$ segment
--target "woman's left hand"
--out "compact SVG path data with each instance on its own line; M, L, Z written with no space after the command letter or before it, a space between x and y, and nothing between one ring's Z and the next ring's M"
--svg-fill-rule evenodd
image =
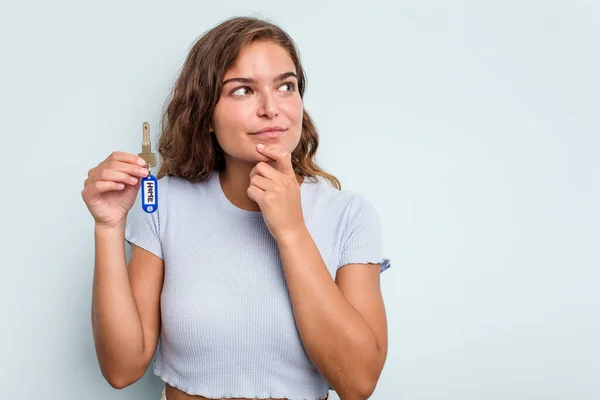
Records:
M248 196L258 204L261 210L266 224L273 237L277 240L296 233L306 228L301 205L300 187L292 166L290 153L276 146L265 145L257 144L258 152L273 160L275 167L266 162L259 162L250 172L250 185L247 190Z

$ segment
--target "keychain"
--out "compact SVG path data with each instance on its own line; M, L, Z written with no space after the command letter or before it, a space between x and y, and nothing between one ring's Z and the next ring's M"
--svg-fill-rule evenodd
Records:
M143 130L142 153L137 154L146 162L146 167L148 170L148 176L141 179L142 205L143 210L148 213L152 213L156 211L158 207L158 182L156 177L151 174L150 168L155 167L157 161L156 154L151 152L151 146L149 124L148 122L143 122Z

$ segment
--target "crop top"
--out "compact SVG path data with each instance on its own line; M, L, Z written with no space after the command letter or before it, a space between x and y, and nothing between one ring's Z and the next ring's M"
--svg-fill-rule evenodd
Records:
M158 345L152 362L154 374L170 385L190 394L214 398L240 397L249 398L287 398L291 400L324 398L332 388L310 360L303 346L296 326L276 241L269 232L260 211L249 211L239 208L229 201L222 190L219 175L216 171L204 182L192 182L176 176L165 176L158 180L158 208L153 214L142 211L140 195L127 216L125 239L164 260L164 280L160 301L161 327ZM379 215L371 203L362 195L334 188L322 178L305 178L300 186L302 207L305 223L333 279L338 268L351 263L377 263L381 272L390 267L390 261L382 256L382 236Z

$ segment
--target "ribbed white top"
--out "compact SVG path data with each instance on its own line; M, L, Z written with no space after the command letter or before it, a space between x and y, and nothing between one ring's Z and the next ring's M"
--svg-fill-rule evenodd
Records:
M232 204L223 193L216 171L206 182L192 183L179 177L167 176L158 181L158 211L149 215L141 209L140 197L128 215L125 239L164 259L165 271L161 302L162 326L153 372L166 382L190 394L214 398L224 397L310 399L325 397L331 387L311 362L304 349L297 330L277 245L266 226L261 213L243 210ZM301 185L301 199L305 222L333 278L338 268L349 263L381 263L381 272L390 266L389 260L383 258L379 215L364 196L347 191L339 191L322 180L312 181L307 178Z

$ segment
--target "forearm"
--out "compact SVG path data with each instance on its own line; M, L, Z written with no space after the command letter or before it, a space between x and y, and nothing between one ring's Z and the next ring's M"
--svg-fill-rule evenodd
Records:
M297 233L278 240L278 245L296 322L303 344L312 362L340 396L343 400L360 399L368 397L380 374L379 361L379 349L374 335L367 323L346 299L332 278L308 230L302 229Z
M92 325L97 355L103 375L110 383L120 386L126 385L139 368L138 363L143 357L143 332L141 322L130 284L126 264L124 236L124 227L107 229L109 228L95 227L95 262L92 301Z

